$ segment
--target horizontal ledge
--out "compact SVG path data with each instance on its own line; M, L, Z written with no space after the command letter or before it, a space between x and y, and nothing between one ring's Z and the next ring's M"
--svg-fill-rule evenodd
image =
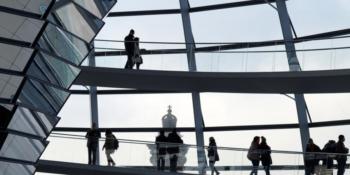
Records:
M260 125L255 125L233 126L225 126L207 127L203 128L204 132L230 131L256 130L260 130L283 129L294 129L299 128L299 124L295 123L296 124L282 124ZM166 130L171 132L172 128L165 128L155 127L153 128L101 128L98 130L103 131L107 130L105 129L110 129L114 132L158 132L161 130ZM350 125L350 119L348 120L342 120L328 121L309 123L309 127L311 128L322 127L339 126L346 125ZM60 132L85 132L90 128L85 128L65 127L56 127L53 131ZM193 127L179 127L178 126L177 131L182 132L195 132L195 128Z
M3 12L15 15L24 17L29 18L36 19L40 20L42 17L42 15L30 12L17 9L7 7L3 6L0 6L0 12Z

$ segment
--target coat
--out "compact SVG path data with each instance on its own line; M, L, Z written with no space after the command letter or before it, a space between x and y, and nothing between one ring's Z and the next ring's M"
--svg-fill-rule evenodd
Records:
M213 162L212 161L211 159L210 161L210 157L214 156L214 160L217 161L221 160L219 159L219 155L217 150L217 146L214 144L209 144L208 151L208 155L209 161Z
M258 147L258 149L260 153L260 159L262 163L263 166L268 166L272 164L271 151L271 147L266 144L260 144Z
M130 35L127 35L124 39L124 43L125 49L128 55L133 55L134 53L135 45L133 41L134 41L134 36L129 34Z
M183 144L183 142L179 135L176 133L170 133L168 136L167 141L168 143L172 143L167 146L167 152L170 154L176 154L180 152L179 146L181 145L179 144Z
M164 136L164 135L161 135L157 136L155 141L156 143L158 154L159 155L165 155L166 153L166 146L165 142L167 142L167 137Z
M253 160L259 160L259 156L258 147L259 145L255 143L252 143L248 151L247 158L252 161Z

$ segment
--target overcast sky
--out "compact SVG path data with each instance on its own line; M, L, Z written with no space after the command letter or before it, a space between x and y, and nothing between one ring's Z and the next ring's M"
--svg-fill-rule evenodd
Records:
M203 115L206 126L223 126L265 124L297 123L297 115L294 101L283 95L220 93L201 93L201 99ZM260 5L241 8L236 8L191 14L192 25L194 36L196 42L237 42L281 39L282 35L277 12L268 5ZM166 114L167 106L173 105L173 114L178 117L178 127L194 127L193 111L190 94L163 94L159 95L99 95L99 114L101 127L161 127L161 117ZM289 12L298 36L308 35L342 29L350 28L350 0L289 0L287 3ZM122 40L132 27L136 31L135 35L143 41L184 42L182 23L180 15L153 16L117 17L105 19L106 25L96 38L101 39ZM254 71L288 71L286 56L282 53L261 53L257 54L247 53L232 53L228 54L218 53L202 53L196 55L198 70L203 71L245 72ZM282 130L204 133L207 145L209 136L215 136L218 146L238 147L247 148L255 135L265 135L272 149L301 151L301 147L298 129ZM341 120L350 118L350 93L340 94L306 94L305 96L313 121ZM309 52L297 53L303 70L350 68L349 50L332 50L330 51ZM58 126L81 127L88 127L90 121L89 104L89 97L85 95L72 95L60 113L61 121ZM86 162L85 142L50 138L51 143L42 158L46 159L81 162ZM144 56L144 63L140 69L173 70L187 71L187 59L185 54L169 55ZM178 0L119 0L113 11L120 11L179 8ZM350 139L349 126L311 129L311 138L322 147L330 139L335 139L339 134L343 134ZM307 48L349 46L349 39L338 39L319 42L309 42L296 45L300 49ZM122 68L127 60L123 55L113 57L97 57L97 66ZM133 164L149 162L148 160L136 161L132 158L134 154L141 155L148 155L147 148L138 146L124 146L128 150L124 164ZM118 138L123 138L153 141L157 133L115 133ZM234 2L227 0L190 0L191 6L207 5L222 2ZM184 45L159 45L141 44L141 48L150 49L175 48L184 48ZM110 43L96 42L96 47L123 48L123 43ZM195 144L195 133L182 133L185 143ZM277 46L265 48L255 48L249 50L259 50L283 49L283 47ZM195 164L195 152L191 152L193 159L188 161Z

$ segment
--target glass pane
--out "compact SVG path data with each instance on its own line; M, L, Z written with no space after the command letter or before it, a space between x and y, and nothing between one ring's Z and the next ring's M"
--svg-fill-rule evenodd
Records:
M55 115L58 113L62 106L65 102L69 95L70 94L66 91L61 90L32 80L29 81L27 81L19 98L20 102L33 107L36 109L39 109L44 112L44 111L49 113L47 114Z
M52 22L53 22L59 26L61 26L68 31L78 36L83 39L87 42L90 43L95 36L99 31L103 25L104 23L103 21L94 16L90 13L84 9L79 6L78 6L73 3L69 3L64 6L60 7L54 11L51 15L54 15L49 18Z
M13 112L11 111L12 110L5 107L6 104L1 104L0 102L0 112L1 116L0 120L1 118L0 127L2 129L6 129L10 121L11 121Z
M24 41L32 43L36 37L41 28L43 24L43 21L41 21L33 19L15 15L8 13L0 12L0 36L6 38L7 38ZM10 21L12 22L7 22Z
M54 54L63 58L77 65L79 65L86 56L88 55L90 47L87 43L80 39L62 30L58 27L52 24L49 24L46 29L44 33L41 37L38 43L39 46L52 54Z
M10 75L6 74L0 74L0 98L3 98L12 99L16 93L23 79L23 77Z
M91 122L90 101L90 96L88 95L73 95L75 94L71 95L70 96L60 112L59 115L61 118L60 122L58 123L58 127L91 127L90 120Z
M8 135L3 146L0 151L0 156L10 158L28 161L35 162L37 161L43 151L45 147L45 146L41 141L11 134L8 134Z
M0 174L7 175L32 175L34 173L35 169L35 167L30 165L14 164L16 163L2 162L0 160Z
M344 143L346 147L349 147L350 145L350 141L349 143L350 138L350 134L349 136L350 131L350 127L347 125L343 126L326 127L312 128L310 130L311 137L313 140L315 144L316 144L322 149L329 140L333 140L337 142L338 140L338 136L340 135L344 135L345 137L345 141Z
M111 11L115 12L126 11L148 10L170 9L179 9L179 1L177 0L153 0L152 3L148 3L150 2L146 0L119 0L118 2Z
M22 71L23 69L26 65L29 59L32 54L32 50L27 48L18 47L13 45L4 44L0 43L0 51L2 55L1 54L0 64L0 68L5 69L15 70L18 71Z
M203 115L205 123L205 126L230 126L249 125L272 124L276 124L297 123L297 117L295 101L283 95L271 94L243 94L221 93L201 93L201 99Z
M30 67L28 71L28 74L43 80L62 87L65 88L69 88L69 87L81 70L77 68L64 62L54 57L44 53L38 53L34 60L34 62Z
M43 14L43 12L45 12L47 7L51 2L51 0L23 0L19 1L9 0L3 0L0 2L0 6L3 6L16 9L30 12L38 14Z
M87 10L96 16L101 19L102 18L105 16L117 1L118 0L75 0L73 1L80 5L86 10Z
M162 127L162 117L167 114L168 106L171 105L172 107L172 114L177 117L177 127L193 127L194 125L193 110L191 94L149 94L147 95L99 95L99 113L100 123L99 121L101 127Z
M243 0L214 0L216 1L210 0L199 0L201 1L195 0L189 0L189 2L192 8L193 7L201 6L212 5L225 3L238 2L245 1Z

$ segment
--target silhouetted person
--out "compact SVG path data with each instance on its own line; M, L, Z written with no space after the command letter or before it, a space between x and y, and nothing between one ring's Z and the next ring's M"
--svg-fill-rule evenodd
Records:
M220 174L218 170L216 169L215 164L216 161L219 161L219 155L217 150L217 146L214 138L212 137L210 137L209 140L208 154L210 169L211 167L211 175L213 175L215 170L217 175Z
M250 174L251 175L257 175L258 171L260 155L258 150L260 139L258 136L255 136L248 151L248 156L247 154L248 159L252 162L253 168Z
M139 70L140 66L143 62L143 60L140 53L139 42L139 38L135 37L137 38L134 38L134 42L135 40L134 45L135 43L134 50L133 63L136 64L136 69Z
M125 69L132 69L134 64L133 61L134 52L135 48L134 37L134 33L135 33L133 29L131 29L129 33L124 39L124 43L125 49L127 56L127 61L125 67Z
M347 158L347 156L345 155L337 155L336 160L337 160L338 168L337 175L344 175L345 171L346 164ZM349 153L349 149L346 147L345 147L344 143L345 139L344 135L339 135L338 140L338 142L336 144L336 153L343 154L347 154Z
M101 136L100 132L97 130L97 126L96 123L93 123L92 126L92 128L88 130L86 135L85 137L87 138L88 156L88 164L91 165L96 165L96 156L97 158L96 152L98 148L98 145L99 139Z
M179 147L182 143L183 145L183 141L178 134L177 135L176 129L172 129L174 130L168 135L167 142L169 143L167 146L167 151L169 155L170 161L170 171L172 172L176 172L177 170L177 165L178 155L180 151Z
M322 152L329 153L335 153L336 151L336 142L333 140L329 140L325 145L323 149L322 148ZM333 167L334 163L333 158L334 160L334 155L330 154L326 154L322 157L324 157L323 161L322 161L324 166L327 166L327 169L331 169Z
M306 175L310 175L315 173L315 166L318 165L319 162L318 157L320 156L313 153L320 153L321 151L321 149L315 144L314 143L312 139L310 138L307 145L306 149L305 160L305 167Z
M161 130L156 138L155 143L156 141L157 157L157 170L159 170L164 171L165 167L165 158L167 150L166 151L166 146L167 138L164 134L164 130Z
M266 175L270 175L270 169L272 162L271 154L271 150L270 146L268 146L267 142L265 137L261 137L261 142L258 147L260 154L260 159L265 171Z
M110 156L116 151L114 150L118 149L119 145L117 138L113 135L111 130L109 129L107 129L105 134L106 138L105 142L103 146L102 150L106 149L105 152L107 158L108 166L115 166L115 163L112 157Z

